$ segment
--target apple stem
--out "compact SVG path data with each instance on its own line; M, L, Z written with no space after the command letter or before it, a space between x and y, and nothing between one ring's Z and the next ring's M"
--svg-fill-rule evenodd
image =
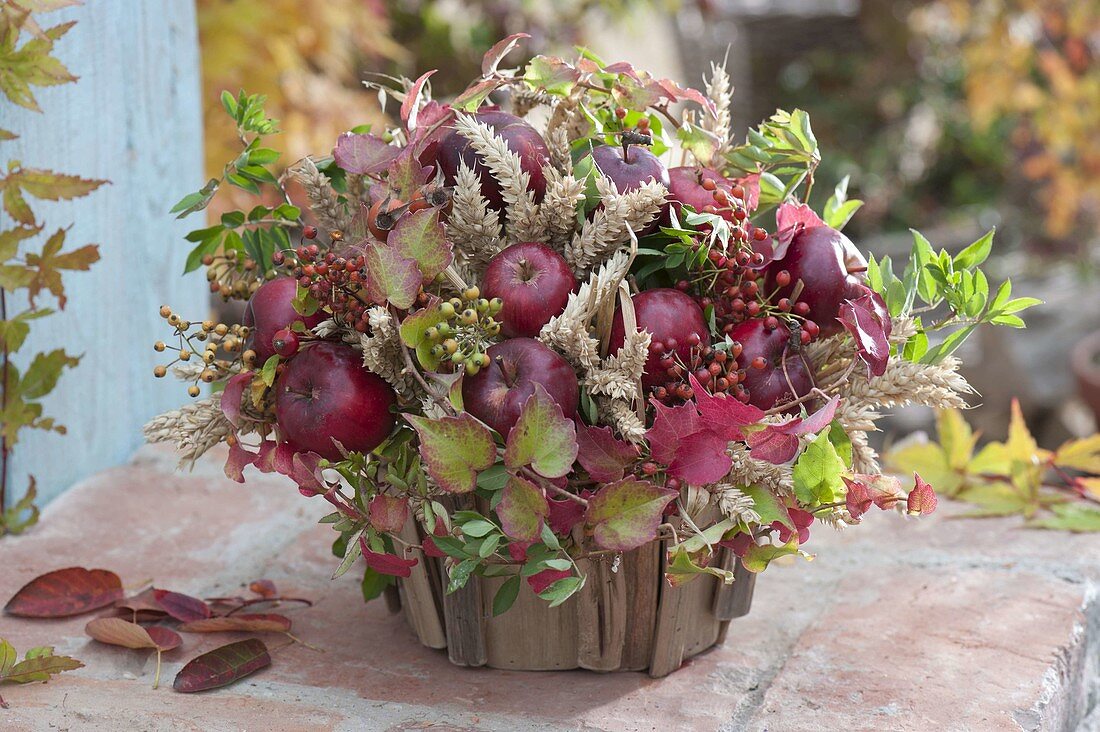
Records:
M629 150L630 142L624 137L622 138L623 158L624 162L628 164L630 163Z
M511 364L506 362L501 356L497 356L494 360L501 372L506 385L510 388L514 386L517 376L514 366Z

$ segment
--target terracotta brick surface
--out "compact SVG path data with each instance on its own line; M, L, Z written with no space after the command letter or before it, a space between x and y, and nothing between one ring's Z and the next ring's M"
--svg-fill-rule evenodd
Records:
M285 481L252 474L244 487L221 478L219 454L189 474L173 473L174 457L162 448L144 448L129 465L95 476L49 506L39 527L25 536L0 540L0 600L42 571L76 564L114 569L132 586L153 578L157 586L205 596L241 593L252 579L269 578L285 593L312 598L313 608L286 607L297 635L320 652L272 635L273 667L227 689L195 695L174 694L170 681L184 661L233 637L185 635L183 647L166 655L162 688L151 690L156 659L143 652L105 647L83 636L88 616L58 621L33 621L0 616L0 634L21 648L50 643L84 661L87 667L43 685L4 686L11 710L0 710L0 729L23 730L702 730L1070 730L1087 715L1096 696L1099 618L1092 600L1100 566L1100 539L1029 531L1013 520L952 520L946 501L939 515L918 522L876 512L858 529L839 533L817 526L813 533L816 561L773 567L759 580L751 615L733 622L726 644L660 681L635 673L601 675L585 672L526 673L452 667L443 653L421 647L400 616L390 615L381 602L364 606L352 574L332 582L331 529L314 523L328 504L303 498Z

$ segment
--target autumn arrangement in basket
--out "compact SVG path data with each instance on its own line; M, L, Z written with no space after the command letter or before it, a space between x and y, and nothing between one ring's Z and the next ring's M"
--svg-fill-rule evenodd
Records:
M397 100L400 123L390 129L354 129L336 140L332 151L273 172L278 155L262 143L276 128L258 96L224 94L222 102L239 129L244 149L216 179L178 203L179 216L203 210L218 191L232 186L260 197L254 209L224 212L218 224L192 232L188 271L205 267L212 293L248 302L242 325L193 321L163 307L171 337L155 346L173 359L155 370L183 378L196 401L155 419L145 428L149 440L174 442L189 463L222 441L230 447L225 473L243 483L246 466L290 476L304 495L331 502L340 575L363 559L368 599L430 557L445 558L447 591L463 587L472 576L503 577L492 611L505 612L525 585L554 606L585 586L587 568L660 540L666 581L677 586L705 573L731 582L735 572L716 558L724 547L754 574L784 555L805 554L816 525L858 524L872 506L920 515L935 509L935 492L918 474L908 483L882 473L868 439L884 409L907 404L957 409L970 391L952 354L979 323L1024 326L1018 312L1036 301L1011 298L1008 281L992 289L979 268L992 246L992 231L954 256L936 250L917 232L908 261L868 260L840 230L859 207L842 182L819 213L806 205L820 157L806 113L779 111L737 143L731 139L730 77L716 65L700 91L582 51L573 60L538 56L521 69L500 68L521 34L501 41L484 56L483 76L449 104L431 98L430 75L369 84L384 102Z

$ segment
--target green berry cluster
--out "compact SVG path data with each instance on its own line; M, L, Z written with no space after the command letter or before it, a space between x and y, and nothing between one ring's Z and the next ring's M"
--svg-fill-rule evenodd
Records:
M500 335L501 323L493 318L504 307L501 298L484 299L476 286L464 290L461 296L439 303L438 308L445 320L425 330L425 335L432 344L431 352L434 357L446 360L465 369L466 373L473 375L489 364L489 358L485 351Z

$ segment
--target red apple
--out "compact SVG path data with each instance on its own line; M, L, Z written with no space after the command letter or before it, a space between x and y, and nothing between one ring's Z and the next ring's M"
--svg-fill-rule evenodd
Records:
M476 374L463 376L462 389L463 403L465 410L491 427L505 437L519 418L522 407L534 392L536 384L540 384L561 409L566 419L576 415L579 398L577 379L572 367L562 356L536 340L529 338L514 338L491 346L486 352L491 362Z
M301 451L312 451L335 462L344 458L334 442L339 442L347 451L367 453L379 445L392 431L395 419L391 409L395 402L395 394L387 382L363 367L362 356L348 345L328 341L309 344L286 363L275 384L277 425L285 439Z
M730 334L731 339L740 343L743 349L737 359L739 368L746 370L741 384L748 392L748 403L766 410L809 393L814 385L808 368L798 352L791 347L790 331L781 323L773 329L768 329L764 317L745 321L736 326Z
M641 292L632 297L638 328L649 332L653 336L642 382L643 388L649 390L668 381L667 369L661 367L660 362L673 351L683 364L690 363L691 348L695 345L709 345L710 335L701 309L693 298L675 289L660 288ZM621 309L615 312L609 342L610 353L614 353L625 343L625 328Z
M601 174L612 181L620 193L638 189L645 183L651 181L659 182L667 188L670 183L669 172L663 163L650 150L637 145L619 146L604 145L593 148L589 154ZM667 220L668 203L665 203L655 221L638 234L643 236L657 230L662 220Z
M485 272L481 289L484 298L501 298L504 304L499 316L503 335L508 338L537 336L543 325L563 311L571 293L577 290L576 279L563 257L545 244L531 242L512 245L493 257Z
M705 206L716 205L713 196L713 192L702 187L703 180L713 180L716 184L728 187L729 182L717 172L708 168L693 166L681 166L668 169L669 181L669 195L679 214L680 208L678 204L691 206L696 212L702 211ZM732 223L734 222L732 209L722 206L719 210L719 215Z
M774 292L773 301L791 297L801 279L802 285L797 299L807 304L810 309L806 316L820 327L821 338L839 333L842 327L836 319L841 302L854 296L861 282L858 276L849 274L850 267L854 270L867 264L852 242L840 232L827 226L818 226L802 230L794 237L783 259L770 262L766 271L765 292ZM779 286L775 279L780 271L788 271L791 281L785 286Z
M504 140L508 148L519 157L521 169L529 175L528 189L534 192L537 201L541 201L545 188L545 179L541 168L549 162L549 150L537 130L522 119L500 111L484 111L476 114L476 119L487 125ZM420 158L422 165L435 164L443 174L447 185L454 185L461 162L479 174L482 194L491 207L498 210L503 207L503 199L500 186L467 139L454 130L450 130L438 142L428 145Z
M243 324L251 329L249 347L257 353L256 364L261 365L276 352L272 341L279 330L288 329L296 322L302 322L307 329L311 329L325 319L325 313L319 311L310 316L303 316L296 312L292 304L297 290L297 281L290 277L281 277L263 283L251 297L246 307L243 318Z

